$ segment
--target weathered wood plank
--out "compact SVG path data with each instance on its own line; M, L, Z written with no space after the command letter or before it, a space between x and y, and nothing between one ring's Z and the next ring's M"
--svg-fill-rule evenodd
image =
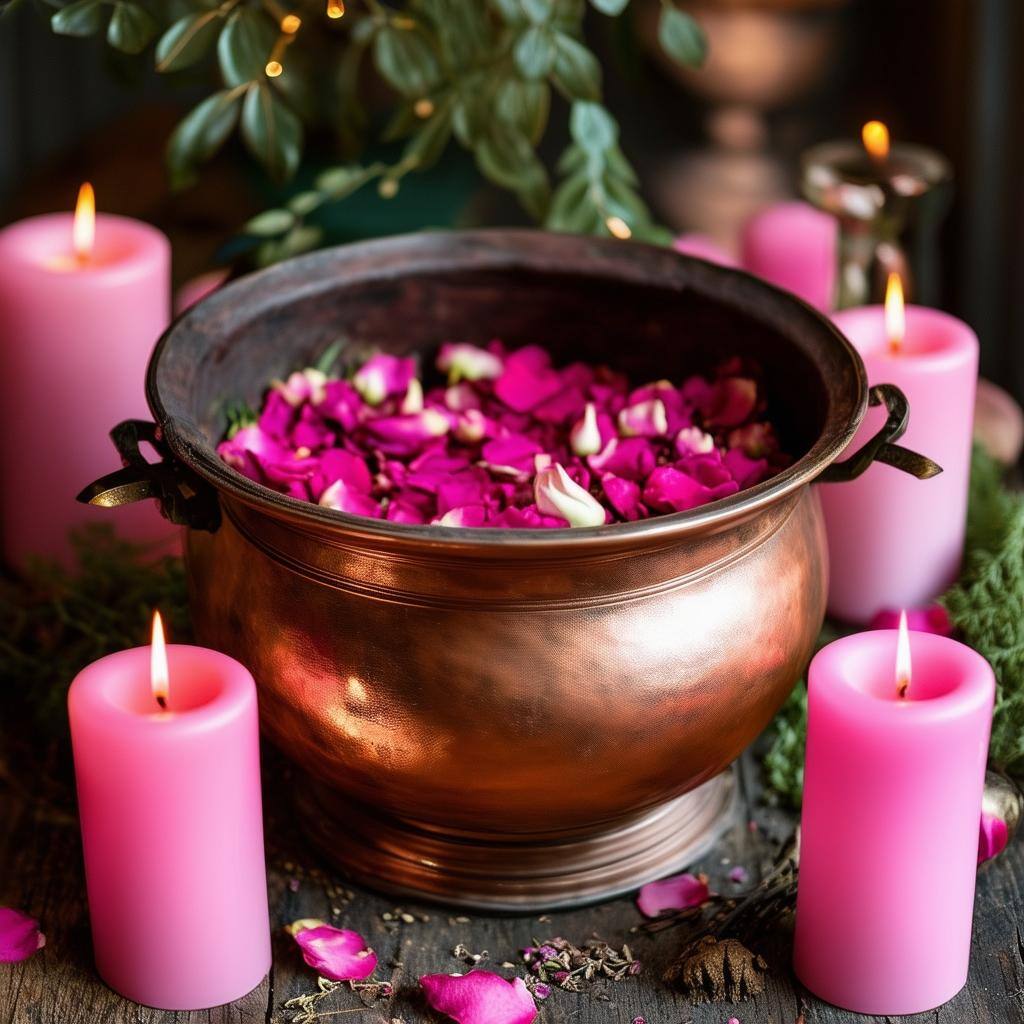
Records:
M415 978L428 972L467 970L450 952L461 941L473 952L489 951L489 966L511 977L515 971L499 967L505 961L518 963L517 951L532 940L561 935L578 942L596 934L617 945L627 940L646 968L640 977L616 985L594 986L578 994L555 991L541 1009L541 1024L629 1024L640 1016L649 1024L723 1024L733 1015L745 1024L793 1024L802 1011L807 1024L862 1024L873 1019L837 1011L801 991L788 968L790 936L781 931L761 950L773 968L765 994L740 1005L692 1005L660 984L660 974L686 941L681 928L652 935L631 932L641 921L631 899L537 918L533 917L480 917L423 905L403 904L415 921L384 921L382 913L395 911L395 900L364 891L314 867L317 863L280 800L275 797L268 835L271 863L270 892L274 931L274 971L258 990L236 1003L209 1011L173 1014L136 1006L118 997L99 981L92 967L77 827L74 817L58 806L34 802L4 786L0 791L0 904L24 908L42 919L48 939L46 950L22 964L0 965L0 1021L27 1024L285 1024L292 1016L283 1006L288 999L315 990L315 975L304 966L283 926L298 917L319 917L361 931L380 955L379 976L393 980L395 997L364 1008L355 993L340 989L322 1000L325 1024L349 1020L367 1024L417 1024L433 1020L419 996ZM938 1011L905 1019L909 1024L1024 1023L1024 926L1019 923L1023 906L1024 853L1019 843L980 876L971 980L967 989ZM742 863L754 873L774 849L761 834L739 825L716 852L700 865L723 891L731 886L726 877L730 864ZM352 901L334 892L337 885L354 891ZM766 816L769 831L778 829L779 818Z

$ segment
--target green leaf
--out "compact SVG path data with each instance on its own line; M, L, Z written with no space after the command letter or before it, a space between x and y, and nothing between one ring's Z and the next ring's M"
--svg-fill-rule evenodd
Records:
M380 164L374 164L367 167L356 165L343 166L329 169L318 176L315 183L318 190L324 193L332 200L339 200L346 197L360 188L382 172L384 166Z
M284 209L269 209L252 218L244 225L243 230L245 234L267 237L280 235L292 228L296 219L293 213Z
M667 3L662 9L658 27L658 39L663 50L676 61L687 66L698 67L704 62L707 50L706 39L702 30L693 17Z
M530 214L538 220L542 220L545 215L550 193L546 170L540 161L528 139L520 133L499 122L491 125L489 132L478 140L474 152L479 169L487 178L500 186L515 192L520 201Z
M303 217L311 213L321 205L324 199L323 195L318 190L309 190L298 193L288 200L287 208L297 216Z
M551 17L553 12L551 0L520 0L520 4L529 21L535 25L541 25L546 23Z
M54 13L50 20L52 30L58 34L83 37L96 34L103 25L104 13L101 0L76 0L76 1Z
M374 58L376 67L383 78L401 94L411 97L423 96L436 84L440 76L440 70L436 56L427 39L417 29L396 27L389 25L379 31L374 40Z
M230 17L218 40L218 58L222 77L226 86L238 86L254 81L262 81L265 76L265 68L275 41L276 33L272 21L260 11L247 7L239 7Z
M167 159L172 186L176 188L182 187L194 178L196 165L211 157L233 130L238 118L240 98L225 90L214 94L203 101L188 114L177 126L171 136L168 144Z
M548 118L550 103L550 90L546 83L535 81L526 81L516 78L508 78L500 84L495 95L494 112L500 120L512 126L536 145L544 133Z
M613 17L620 15L628 5L629 0L591 0L593 7L603 14Z
M213 44L222 26L219 12L215 9L179 18L161 36L156 48L155 58L157 71L162 73L180 70L194 64L203 57Z
M247 146L275 180L284 180L290 177L298 167L302 144L302 126L299 120L278 98L265 82L250 87L246 94L242 109L241 122L242 136Z
M157 23L148 12L136 4L118 0L114 7L107 33L107 41L114 48L129 54L136 54L142 51L158 32Z
M568 99L599 100L601 92L601 68L597 59L588 48L567 34L559 32L556 36L556 54L553 67L553 73L556 85Z
M570 131L574 141L589 154L604 154L617 142L618 130L616 122L604 107L597 103L586 101L577 101L573 103L570 118Z
M281 257L285 258L312 250L319 244L323 237L323 229L315 225L295 225L281 241Z
M546 77L552 70L556 54L555 38L552 32L543 26L535 26L528 29L518 38L513 51L514 60L519 71L526 79L538 79Z
M513 27L523 26L528 23L528 19L521 3L517 0L490 0L490 5L499 15L506 25Z
M545 225L550 230L576 233L589 232L595 228L599 218L597 212L587 198L589 179L584 175L575 174L565 179L554 193Z

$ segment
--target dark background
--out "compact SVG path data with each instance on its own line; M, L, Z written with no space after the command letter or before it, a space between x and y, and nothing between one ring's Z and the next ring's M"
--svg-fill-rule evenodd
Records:
M591 41L605 59L608 100L621 122L627 150L641 169L647 194L662 220L673 228L706 230L728 245L748 210L796 190L796 160L804 146L833 136L856 136L863 121L876 116L889 124L894 138L928 144L947 154L954 167L957 190L942 233L940 305L971 322L981 337L983 373L1024 398L1024 223L1022 126L1024 122L1024 5L1018 0L712 0L689 5L711 35L712 54L707 71L682 76L660 64L647 41L652 0L633 0L630 19L615 23L593 18ZM56 38L48 30L41 8L26 4L0 20L0 224L37 211L71 207L79 180L93 179L101 208L154 220L172 235L178 282L224 258L226 242L247 216L275 198L239 150L230 147L193 189L170 196L160 164L163 142L177 118L203 89L146 71L150 60L117 58L98 42ZM479 185L466 159L454 154L424 182L411 182L391 205L363 192L335 214L334 239L447 223L517 220L517 209Z

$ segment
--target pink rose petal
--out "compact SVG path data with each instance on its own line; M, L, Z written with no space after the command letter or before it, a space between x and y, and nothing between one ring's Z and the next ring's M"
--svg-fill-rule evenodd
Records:
M751 486L767 478L770 472L767 460L763 458L754 459L749 457L741 448L732 448L723 456L723 463L741 489Z
M714 386L711 398L704 411L706 424L717 427L736 427L743 423L754 411L757 401L757 386L754 380L742 377L725 377Z
M366 402L373 406L379 405L390 396L405 395L416 370L415 359L399 357L384 354L378 354L366 361L352 377L352 384Z
M655 468L657 457L652 443L645 438L634 438L622 439L612 438L598 455L590 456L587 461L589 466L598 473L610 473L628 479L640 481L647 477Z
M983 811L981 815L978 860L979 864L998 855L1006 848L1009 840L1009 832L1006 822L1000 818Z
M528 437L513 434L486 442L481 451L483 460L491 469L508 470L518 473L528 474L532 471L534 463L534 455L542 451L541 446Z
M445 1015L458 1024L532 1024L537 1015L537 1008L523 980L517 977L510 981L490 971L473 970L464 975L437 974L424 976L419 979L429 1006L434 1010Z
M644 503L662 512L689 510L736 492L740 487L731 479L721 483L709 486L688 473L669 466L656 468L649 478L644 488L642 496Z
M486 525L487 517L487 510L481 505L472 505L453 508L431 521L433 524L449 527L472 528L479 528Z
M646 510L641 501L641 490L639 484L633 481L618 477L610 473L602 474L601 481L602 488L608 501L617 512L627 521L634 521L646 516Z
M519 413L529 411L561 390L563 385L559 373L550 368L550 358L544 350L536 346L527 346L506 356L503 374L495 381L495 394L508 406Z
M637 904L642 914L648 917L655 917L669 910L683 910L701 905L709 899L709 892L706 880L689 873L685 873L646 884L640 889L637 899Z
M293 936L303 953L304 961L322 976L335 981L356 981L365 979L374 973L377 963L377 956L359 933L345 929L338 929L320 922L317 926L295 930Z
M356 515L360 515L372 518L380 518L382 514L381 506L374 498L347 485L341 480L337 480L324 491L317 502L322 506L334 510Z
M39 929L39 924L35 919L13 908L0 907L0 962L17 962L28 958L45 945L45 937Z

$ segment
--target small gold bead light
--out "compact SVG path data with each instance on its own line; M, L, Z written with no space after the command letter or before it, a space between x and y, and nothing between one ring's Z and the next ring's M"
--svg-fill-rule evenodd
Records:
M345 11L343 0L327 0L326 12L328 17L332 19L339 19L344 15Z
M393 198L399 192L399 185L398 181L392 178L385 178L379 184L378 189L378 193L382 198L389 199Z
M283 72L283 66L279 60L271 60L266 64L265 71L266 76L270 78L275 78L280 76Z
M429 118L434 112L435 106L432 100L424 97L416 101L413 108L416 116L422 119Z
M282 32L288 35L293 35L297 33L302 23L300 17L293 13L289 13L282 18L280 24L280 28Z
M624 240L631 238L632 232L628 224L620 217L613 215L606 218L605 224L610 233L617 239Z

